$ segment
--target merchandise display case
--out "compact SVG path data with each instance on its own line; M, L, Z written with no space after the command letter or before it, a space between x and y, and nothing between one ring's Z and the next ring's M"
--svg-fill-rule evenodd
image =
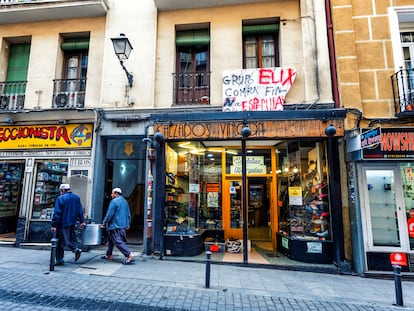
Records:
M37 164L37 170L32 213L32 219L51 220L53 216L54 203L59 194L59 185L66 180L68 163L65 161L47 161Z
M279 231L276 235L278 250L293 259L308 262L318 262L323 263L332 261L332 236L328 190L327 178L326 161L324 155L324 149L322 143L317 143L314 148L297 146L296 150L286 153L286 160L282 160L281 164L286 166L285 173L279 177Z
M0 218L7 219L14 219L11 221L0 221L0 233L10 232L15 230L15 223L17 218L21 188L22 179L23 163L9 163L1 163L0 166Z

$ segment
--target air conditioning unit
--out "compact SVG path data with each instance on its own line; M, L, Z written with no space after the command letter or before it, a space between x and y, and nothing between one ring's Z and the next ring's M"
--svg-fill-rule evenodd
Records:
M74 91L72 92L62 92L55 95L54 102L54 108L77 108L78 104L78 92Z
M24 95L12 94L10 95L9 96L9 109L12 110L20 110L24 108L24 100L25 96Z
M0 98L0 109L3 110L9 110L9 100L10 102L9 96L5 95L1 95Z

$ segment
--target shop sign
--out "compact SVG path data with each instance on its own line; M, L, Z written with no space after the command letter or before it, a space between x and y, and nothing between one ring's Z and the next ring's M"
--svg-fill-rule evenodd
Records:
M414 129L410 128L404 129L389 129L382 128L380 134L380 139L376 138L376 136L373 136L375 141L379 139L379 142L368 146L362 149L362 157L365 159L391 159L389 160L398 159L414 159Z
M8 126L0 127L0 149L50 149L81 148L89 148L92 146L93 126L92 124L69 124L67 125L46 125Z
M196 193L196 194L200 192L199 190L200 190L199 184L189 184L189 193Z
M391 265L403 266L407 266L407 257L405 253L391 253L390 255L390 259Z
M379 144L381 143L381 129L382 128L378 127L377 128L371 129L362 133L360 136L361 144L361 149L370 148L374 148Z
M289 201L289 205L303 205L302 192L302 187L289 187L288 189Z
M272 68L260 68L248 69L228 70L224 71L222 80L223 86L223 111L278 111L283 110L283 106L287 94L294 82L297 74L296 70L292 68L270 67Z
M264 157L262 156L246 156L246 173L249 174L266 174L266 167L264 164ZM242 174L242 157L240 156L234 156L233 155L232 160L233 166L232 164L230 168L231 170L230 174Z
M322 253L322 243L318 242L307 242L307 253L323 254Z
M215 122L201 121L183 122L175 121L173 122L159 122L154 125L154 132L158 131L163 135L166 140L179 140L202 139L219 140L241 138L241 131L246 124L238 121L219 121ZM313 137L322 137L326 138L325 130L328 124L322 120L313 119L311 120L271 120L249 121L248 125L251 130L251 134L248 138L272 138ZM339 119L334 119L329 122L337 129L336 136L344 136L344 127L343 120Z
M209 192L220 192L220 183L212 182L207 182L206 185L206 190L207 194Z

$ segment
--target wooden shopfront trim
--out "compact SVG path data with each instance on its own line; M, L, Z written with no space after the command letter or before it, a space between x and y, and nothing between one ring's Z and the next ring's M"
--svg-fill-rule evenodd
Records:
M246 122L240 121L220 121L216 122L208 121L191 121L183 122L179 121L167 122L156 122L153 129L160 132L166 140L180 140L201 139L218 140L233 139L237 137L241 137L241 129L247 124L252 132L248 139L257 138L257 139L276 138L282 139L287 138L326 137L325 130L327 126L332 125L336 128L336 132L335 136L344 136L344 123L343 119L339 119L329 120L329 123L323 120L313 119L311 120L247 120Z

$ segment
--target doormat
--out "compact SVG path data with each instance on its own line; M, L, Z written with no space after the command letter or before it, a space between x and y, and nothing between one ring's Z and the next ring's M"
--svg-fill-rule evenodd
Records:
M279 255L278 254L268 253L265 255L268 257L279 257Z

